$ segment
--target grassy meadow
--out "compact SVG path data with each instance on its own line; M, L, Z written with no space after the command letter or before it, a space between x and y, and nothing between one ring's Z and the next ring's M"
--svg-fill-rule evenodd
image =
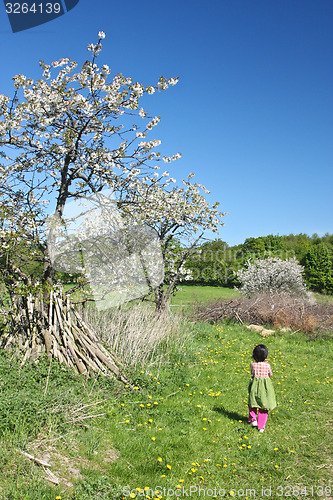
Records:
M55 362L43 359L37 364L21 365L17 358L8 353L0 352L0 387L1 393L0 416L0 500L78 500L139 498L162 499L220 497L263 498L298 497L304 499L333 497L332 470L332 415L333 355L332 340L311 340L300 332L294 334L277 332L264 340L268 347L278 405L270 414L265 432L261 434L247 424L247 389L252 348L263 341L260 335L237 325L196 323L186 320L181 341L169 346L169 354L164 362L131 368L130 375L135 388L125 387L119 382L102 376L87 380ZM47 462L51 467L40 466L27 457L24 452ZM192 290L184 287L184 304ZM58 486L52 482L52 473L58 480ZM200 291L201 298L206 291Z
M194 303L200 303L222 299L229 299L239 297L240 293L236 290L229 288L209 286L197 286L185 284L180 286L178 291L177 291L176 295L171 298L171 305L190 305Z

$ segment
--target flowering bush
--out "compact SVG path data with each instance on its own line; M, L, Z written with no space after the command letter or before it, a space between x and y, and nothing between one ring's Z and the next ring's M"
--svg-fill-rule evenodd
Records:
M240 292L249 297L259 293L285 293L297 296L306 296L306 289L303 278L303 268L295 258L284 260L274 257L270 257L266 259L256 259L252 262L249 260L244 268L237 272L237 277L241 283Z

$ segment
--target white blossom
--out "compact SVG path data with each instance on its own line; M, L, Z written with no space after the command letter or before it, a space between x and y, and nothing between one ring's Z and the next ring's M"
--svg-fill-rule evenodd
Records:
M306 289L303 278L303 273L304 269L298 262L296 258L285 260L280 259L276 257L269 257L265 259L256 259L252 262L248 261L245 267L238 271L237 276L241 284L240 292L248 296L251 296L260 293L287 293L291 295L296 295L301 296L306 294Z

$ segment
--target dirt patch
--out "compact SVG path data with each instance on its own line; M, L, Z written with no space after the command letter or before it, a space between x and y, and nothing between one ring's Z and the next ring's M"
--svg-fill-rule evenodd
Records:
M74 483L84 478L82 470L87 469L103 470L103 464L107 465L113 462L119 458L119 453L113 448L102 449L98 451L94 451L94 456L96 459L89 460L88 458L81 456L78 449L78 445L75 439L66 440L66 446L68 451L56 446L52 440L43 438L42 436L38 436L38 438L27 446L26 452L38 460L33 460L42 470L41 474L44 479L54 484L59 484L69 488L73 487ZM42 464L48 464L48 467ZM57 441L56 437L53 441Z

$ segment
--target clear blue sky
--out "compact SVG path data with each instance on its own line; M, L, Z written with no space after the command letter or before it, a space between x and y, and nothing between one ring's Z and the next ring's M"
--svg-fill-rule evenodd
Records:
M148 98L144 106L152 115L162 115L162 121L154 130L156 138L162 139L162 154L171 155L180 151L184 158L170 165L170 175L179 179L191 171L196 173L195 179L211 190L210 201L220 201L221 210L229 212L219 236L231 245L241 243L247 237L271 234L308 233L333 233L333 0L191 0L147 1L80 0L77 6L61 17L41 26L12 34L4 5L0 3L0 32L1 60L0 93L11 95L11 77L18 72L37 79L40 75L39 59L49 62L67 56L81 63L91 55L86 50L88 43L96 43L98 31L105 30L106 36L98 63L107 63L114 74L120 72L147 85L156 83L160 75L181 77L178 85Z

